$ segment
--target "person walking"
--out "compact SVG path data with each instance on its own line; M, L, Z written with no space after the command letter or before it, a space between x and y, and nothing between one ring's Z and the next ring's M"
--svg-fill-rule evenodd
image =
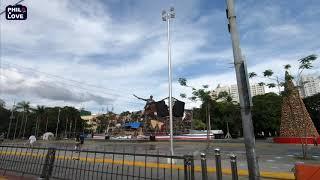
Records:
M84 138L85 140L84 135L85 134L81 134L79 138L80 138L80 141L81 147L84 143Z
M72 159L77 160L79 160L80 156L81 145L80 134L77 134L75 140L76 141L75 144L75 153L77 154L75 158L74 156Z

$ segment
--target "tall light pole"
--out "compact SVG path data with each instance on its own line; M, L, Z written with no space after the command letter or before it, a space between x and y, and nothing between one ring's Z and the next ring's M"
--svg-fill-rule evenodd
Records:
M171 52L170 33L170 23L171 19L175 18L175 14L174 9L172 6L169 11L170 12L166 12L164 9L162 12L162 20L167 22L167 36L168 60L168 75L169 93L169 115L170 133L170 149L171 155L174 155L173 146L173 124L172 105L172 79L171 56Z
M57 137L58 131L58 130L60 119L60 111L61 111L59 107L58 116L56 128L56 131L55 136L57 139L58 135Z
M252 104L249 89L249 84L245 60L242 55L240 47L239 39L239 35L237 29L236 22L236 18L234 10L234 0L226 0L227 4L227 18L229 23L228 28L231 35L232 44L233 50L234 62L236 74L238 88L240 104L241 111L244 140L246 151L247 163L248 165L249 179L252 180L260 179L260 175L258 161L256 156L255 147L255 142L254 131L252 121L251 108Z

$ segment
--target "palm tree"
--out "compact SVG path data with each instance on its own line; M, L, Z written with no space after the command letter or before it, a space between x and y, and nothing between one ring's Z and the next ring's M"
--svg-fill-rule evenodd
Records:
M38 136L40 123L44 120L43 119L45 112L45 106L36 105L38 106L34 109L31 110L36 114L37 118L35 132L36 137Z
M23 115L20 128L19 134L18 136L22 135L21 134L21 132L23 124L23 120L25 117L25 121L24 124L22 137L24 137L25 133L25 130L28 118L28 113L30 109L30 102L24 101L20 102L17 105L17 109L23 110Z

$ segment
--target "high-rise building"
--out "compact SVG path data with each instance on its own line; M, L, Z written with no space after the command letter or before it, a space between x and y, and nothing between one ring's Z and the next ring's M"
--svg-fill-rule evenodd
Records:
M251 94L252 98L253 96L265 94L265 91L264 86L262 86L258 84L254 84L250 85Z
M308 76L302 76L300 80L299 84L301 84L301 87L300 92L302 97L305 97L312 96L312 95L320 93L320 77Z
M238 88L236 84L235 84L228 86L222 86L219 84L215 90L214 90L212 94L216 96L221 92L225 92L229 93L232 98L233 101L238 102L239 102L239 97ZM265 91L264 86L262 86L258 84L254 84L250 85L250 90L252 98L253 96L265 94Z

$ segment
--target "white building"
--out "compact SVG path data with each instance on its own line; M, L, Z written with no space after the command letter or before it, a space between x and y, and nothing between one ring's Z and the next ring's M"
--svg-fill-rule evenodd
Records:
M219 93L224 92L230 93L230 88L227 86L221 86L219 83L218 85L214 91L213 90L212 95L217 97L219 94Z
M302 97L306 97L314 95L320 93L320 77L308 76L302 76L300 80L300 85L301 83L302 87L300 91Z
M265 94L265 91L264 86L262 86L258 84L254 84L250 85L251 94L252 98L253 96Z
M233 101L238 102L239 102L239 99L238 88L236 84L234 84L230 86L230 94L233 100Z
M239 98L238 89L237 85L235 84L228 86L222 86L219 84L215 90L214 90L212 94L216 96L221 92L225 92L229 93L232 98L233 101L238 102L239 102ZM265 91L264 86L260 86L259 84L254 84L250 85L250 90L252 98L253 96L265 94Z

